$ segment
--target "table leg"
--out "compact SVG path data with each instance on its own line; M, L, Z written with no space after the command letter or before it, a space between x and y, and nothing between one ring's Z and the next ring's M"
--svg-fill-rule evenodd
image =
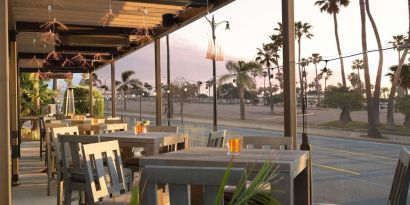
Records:
M277 179L281 179L278 183L274 184L272 184L272 188L276 190L278 191L272 193L272 196L277 200L283 205L294 205L294 191L293 182L292 178L289 173L279 173L277 177ZM296 203L296 204L300 205L297 203Z

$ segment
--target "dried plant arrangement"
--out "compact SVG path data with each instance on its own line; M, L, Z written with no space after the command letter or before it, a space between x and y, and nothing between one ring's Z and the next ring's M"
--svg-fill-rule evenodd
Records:
M80 53L79 53L71 59L71 62L81 65L84 65L82 64L86 63L87 59Z
M69 67L74 65L73 62L71 62L68 58L64 58L66 59L61 63L61 67Z
M133 41L140 44L143 44L149 41L153 40L153 32L146 26L145 17L146 16L148 15L148 11L149 10L145 9L143 11L143 21L141 26L137 28L136 28L130 33L136 35L135 39Z
M113 12L112 8L112 4L111 0L109 2L109 8L104 14L100 21L100 24L103 26L108 26L111 21L117 16L117 14Z
M61 55L56 51L54 50L50 52L49 52L45 60L59 60L61 59Z

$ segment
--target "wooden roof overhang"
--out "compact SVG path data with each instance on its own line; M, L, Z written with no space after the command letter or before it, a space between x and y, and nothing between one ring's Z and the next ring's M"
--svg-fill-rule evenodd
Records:
M111 0L113 12L117 14L107 25L102 26L100 20L109 7L109 0L57 0L51 18L55 17L70 29L66 31L57 31L62 42L57 45L46 44L41 41L40 37L42 24L49 20L48 6L53 4L53 0L13 0L12 5L11 19L14 24L13 27L16 35L18 64L21 72L30 72L38 70L45 70L59 72L67 71L80 72L88 72L89 68L98 68L110 62L111 59L118 59L151 43L153 39L160 38L198 19L209 12L214 11L235 0ZM71 58L80 53L88 59L92 59L95 54L103 55L109 61L93 62L93 66L60 67L61 61ZM61 54L60 60L39 67L32 62L33 55L40 60L44 59L47 54L54 50ZM138 36L132 33L136 28L140 28L144 24L152 35L152 39L146 42L134 41ZM165 28L162 21L163 14L174 14L175 23ZM36 39L35 45L32 40Z

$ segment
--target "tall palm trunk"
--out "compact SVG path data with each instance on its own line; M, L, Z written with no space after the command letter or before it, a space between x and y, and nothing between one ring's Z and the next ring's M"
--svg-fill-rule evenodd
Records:
M386 128L389 129L393 129L395 125L394 118L394 104L395 96L397 88L400 78L400 74L409 49L406 46L405 48L400 59L399 64L396 71L395 71L393 80L392 85L391 89L390 87L390 92L388 102L387 117L387 121Z
M359 85L358 88L361 95L362 93L361 80L360 71L359 67L358 69L358 76L359 80L358 78L359 82Z
M301 38L298 38L298 68L299 76L300 84L300 88L304 87L303 86L302 84L303 82L303 77L302 75L300 61L301 63ZM301 89L300 93L299 97L300 95L299 101L301 104L302 100L301 100L303 97L303 91L301 88L300 91Z
M339 37L338 32L338 25L336 13L333 13L334 27L336 41L337 47L338 52L339 56L342 56L342 54L341 50ZM346 82L344 67L344 63L343 58L340 58L341 72L342 78L342 82L344 87L347 87Z
M361 26L362 43L363 59L364 75L365 79L366 99L367 103L368 125L368 136L374 137L377 138L381 138L381 135L377 127L375 122L374 107L372 94L371 90L370 75L368 61L367 49L366 30L366 21L365 4L364 0L360 0L359 2L360 6Z
M379 57L378 67L375 85L374 95L373 99L374 105L375 121L376 125L380 125L380 119L379 114L380 116L379 108L380 94L381 84L381 80L383 64L383 53L382 46L379 33L375 22L370 10L369 1L371 0L366 0L366 12L369 19L371 23L375 36L377 42Z
M243 120L245 119L245 112L244 97L244 89L243 85L238 83L239 85L239 91L240 107L240 119Z
M274 111L272 99L272 84L270 78L271 76L270 65L271 64L267 63L268 74L269 90L269 101L268 101L270 106L270 110L273 115Z
M126 95L125 94L123 95L124 101L124 110L128 109L127 108L127 98L125 97Z
M318 87L318 81L319 83L318 78L318 74L317 63L315 60L315 76L316 74L315 83L315 88L317 96L317 106L320 106L320 93Z
M399 56L399 64L394 76L392 84L390 91L388 102L387 119L387 123L386 127L389 129L393 129L394 127L394 99L396 91L399 81L402 68L408 52L409 50L408 46L405 46L403 53L402 51L401 59ZM409 21L409 23L408 28L410 32L410 0L408 0ZM399 50L399 54L400 56L400 52Z

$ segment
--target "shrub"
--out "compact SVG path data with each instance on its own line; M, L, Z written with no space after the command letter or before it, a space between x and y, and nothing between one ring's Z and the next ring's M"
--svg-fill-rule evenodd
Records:
M359 92L350 89L342 86L329 86L326 90L323 102L326 106L333 108L338 108L342 110L339 119L340 122L345 123L351 121L350 114L350 112L355 110L359 110L363 108L363 103L362 105L363 98Z
M410 96L403 96L405 97L400 97L396 99L396 102L395 107L399 112L404 114L405 116L405 120L403 126L406 127L410 128Z

